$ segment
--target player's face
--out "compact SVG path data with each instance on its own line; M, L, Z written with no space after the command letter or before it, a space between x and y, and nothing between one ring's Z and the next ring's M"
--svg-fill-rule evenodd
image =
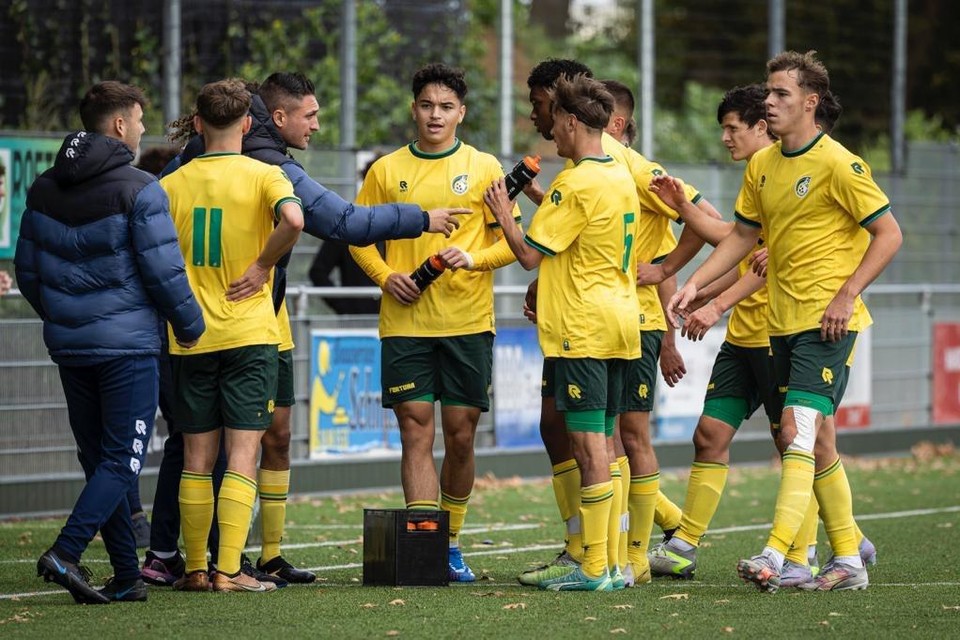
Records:
M546 89L540 87L536 87L530 90L529 99L532 107L530 117L537 131L547 140L552 140L553 136L551 132L553 125L552 102Z
M319 130L318 116L319 106L316 96L306 95L297 102L293 102L289 108L283 110L283 116L277 127L285 143L290 147L303 150L307 148L311 136Z
M721 140L730 153L732 160L739 161L749 159L754 153L769 144L770 140L761 121L750 127L740 118L739 112L727 112L721 120Z
M812 116L816 108L816 95L807 93L798 83L798 71L794 69L774 72L768 76L767 83L768 95L765 103L767 111L767 121L771 132L779 137L786 135L803 126L806 116Z
M144 113L140 103L136 103L128 111L122 113L125 127L121 139L136 155L138 153L142 136L145 132L145 128L142 121Z
M454 143L458 126L464 119L466 108L457 95L455 91L439 83L433 83L425 86L412 104L412 114L417 127L418 137L418 146L422 151L437 152L449 149Z

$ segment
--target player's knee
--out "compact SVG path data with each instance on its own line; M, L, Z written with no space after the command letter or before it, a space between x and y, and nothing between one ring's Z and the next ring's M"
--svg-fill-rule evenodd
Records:
M278 454L285 454L289 452L291 436L289 425L284 429L271 429L266 432L261 441L265 456L268 452Z
M786 407L785 418L789 415L793 419L784 419L781 426L780 435L783 444L782 451L799 451L813 455L816 440L817 424L821 414L818 410L811 407L793 405Z

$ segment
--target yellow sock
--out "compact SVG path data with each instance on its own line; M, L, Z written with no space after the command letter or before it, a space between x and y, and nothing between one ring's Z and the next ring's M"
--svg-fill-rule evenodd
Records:
M772 529L766 545L785 556L802 524L812 493L815 460L812 454L796 451L789 451L783 454L781 477L777 498Z
M709 462L694 462L691 468L682 516L675 537L697 547L706 531L717 509L727 480L729 469L728 464Z
M824 527L835 556L859 557L858 543L856 533L857 527L853 517L851 489L839 456L836 461L815 475L813 485L820 507L820 512L824 523Z
M581 473L574 458L553 466L553 477L552 482L560 513L565 525L566 552L579 562L582 557L582 529L579 521Z
M855 532L856 540L858 545L858 549L864 537L865 537L861 530L856 522L854 524L855 528Z
M470 498L470 494L464 497L454 497L441 491L440 509L449 511L449 538L451 545L455 546L459 544L459 535L463 527L467 510L467 505Z
M408 502L406 504L406 509L411 510L430 510L434 511L439 510L439 501L421 500Z
M257 491L256 481L235 471L227 470L219 493L217 511L220 539L218 559L218 569L229 575L236 574L240 569L240 557L246 542Z
M214 508L214 499L212 475L183 471L180 478L179 494L180 518L186 558L186 571L207 570L207 542L213 518Z
M265 563L281 555L280 546L284 530L287 497L290 480L290 470L283 471L259 469L258 474L258 486L260 501L260 509L262 540L261 561Z
M629 505L628 500L630 484L630 470L627 456L622 456L616 459L621 473L621 496L620 519L620 532L618 548L618 566L622 568L626 567L628 560Z
M629 542L628 553L629 561L635 565L635 571L648 566L647 552L654 520L657 499L660 483L660 473L639 476L632 476L629 497Z
M808 553L808 546L816 543L819 520L818 510L819 504L814 494L812 495L810 501L807 511L802 524L785 558L796 564L807 566L809 564Z
M607 564L606 550L609 514L613 497L613 484L611 480L581 488L579 513L582 529L583 551L582 570L588 577L595 578L600 576L605 572Z
M607 546L607 566L612 571L618 564L621 516L621 507L623 500L623 486L620 467L616 461L609 464L613 493L608 521Z
M663 531L675 530L679 526L682 516L682 509L661 492L658 492L654 518L654 523Z

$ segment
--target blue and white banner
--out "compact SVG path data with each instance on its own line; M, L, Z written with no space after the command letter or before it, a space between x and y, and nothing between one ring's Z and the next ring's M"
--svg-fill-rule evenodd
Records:
M497 447L542 447L539 427L543 357L538 341L536 327L535 326L498 328L494 346L493 379L495 442Z
M310 380L310 451L313 458L364 452L393 452L400 454L400 438L397 421L392 410L382 408L380 340L375 329L365 330L315 330L311 331Z

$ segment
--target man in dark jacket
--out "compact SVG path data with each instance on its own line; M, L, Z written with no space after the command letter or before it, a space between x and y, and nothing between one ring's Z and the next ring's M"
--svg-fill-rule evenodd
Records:
M44 339L52 359L57 363L67 402L70 422L87 482L54 545L38 559L37 574L66 588L78 603L95 604L146 599L146 589L141 579L126 493L137 479L144 460L158 402L158 357L161 345L160 318L165 316L182 347L194 346L205 329L204 319L188 283L166 196L154 177L131 166L144 131L142 122L144 97L140 89L109 80L93 87L79 103L84 130L66 136L53 167L39 176L28 192L15 259L17 281L24 296L43 320ZM115 574L103 589L93 589L88 582L89 572L79 567L80 557L99 529Z

